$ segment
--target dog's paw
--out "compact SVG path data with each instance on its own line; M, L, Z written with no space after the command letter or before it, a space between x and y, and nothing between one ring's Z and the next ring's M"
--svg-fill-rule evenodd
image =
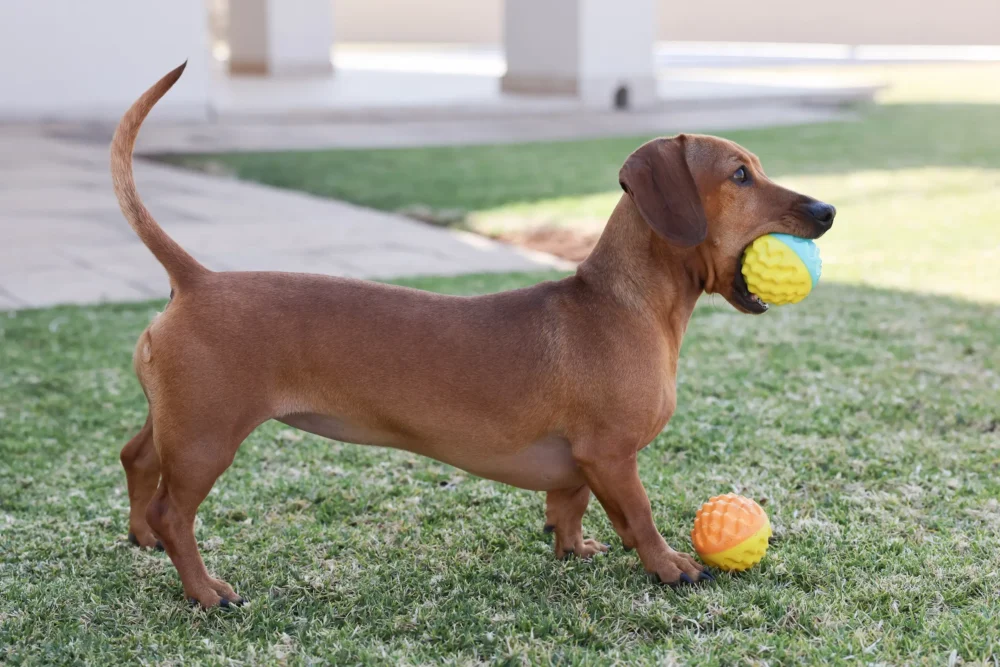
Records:
M684 584L690 585L702 581L715 579L704 566L688 554L672 551L668 551L658 558L651 568L647 564L647 574L654 580L672 586Z
M158 551L165 551L162 542L150 531L145 532L140 536L130 530L127 537L128 541L134 546L141 548L152 548Z
M186 598L191 606L198 606L204 609L215 607L228 608L241 606L246 603L245 599L235 593L231 586L223 580L210 578L205 586L199 587L197 591L187 592Z
M608 552L610 546L591 539L583 539L581 538L566 544L561 544L558 539L555 548L555 554L558 559L565 559L572 556L585 559L589 559L595 555Z

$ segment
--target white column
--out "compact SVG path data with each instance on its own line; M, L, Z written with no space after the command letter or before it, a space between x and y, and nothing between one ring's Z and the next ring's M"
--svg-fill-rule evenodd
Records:
M504 92L571 95L579 98L585 105L598 108L626 107L632 109L651 106L657 98L653 62L653 50L655 26L654 0L506 0L504 21L507 70L500 85Z
M332 72L331 49L333 42L332 0L230 0L228 33L230 50L229 68L231 73L278 76L327 75Z

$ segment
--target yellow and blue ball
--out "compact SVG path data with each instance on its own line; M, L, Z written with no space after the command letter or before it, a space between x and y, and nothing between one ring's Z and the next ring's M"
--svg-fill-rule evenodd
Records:
M781 305L798 303L808 296L820 278L822 266L818 248L811 240L784 234L768 234L755 240L744 252L741 270L750 292L769 304Z

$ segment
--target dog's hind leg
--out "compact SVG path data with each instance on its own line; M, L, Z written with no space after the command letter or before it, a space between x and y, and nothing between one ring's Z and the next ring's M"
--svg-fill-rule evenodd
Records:
M147 507L156 490L160 475L160 460L154 444L152 420L149 415L141 429L122 449L120 459L126 473L130 508L128 539L136 546L163 548L148 524L145 517Z
M570 555L588 559L597 553L607 552L608 547L592 539L584 539L582 532L582 519L588 505L591 492L588 486L584 485L575 489L558 490L548 491L546 501L546 532L555 532L554 552L557 558L562 559Z
M246 425L220 416L223 411L192 412L162 409L164 403L158 403L154 425L154 438L161 460L160 483L146 511L147 522L162 542L180 576L186 598L205 607L227 606L244 602L227 582L210 577L199 552L194 528L196 512L218 478L232 463L239 446L259 422Z

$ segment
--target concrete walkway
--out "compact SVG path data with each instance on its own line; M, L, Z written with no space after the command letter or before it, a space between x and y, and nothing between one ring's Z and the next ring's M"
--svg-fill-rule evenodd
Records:
M143 129L138 150L148 153L211 153L220 152L381 148L459 145L480 145L540 141L558 141L605 137L665 135L693 131L714 133L753 128L796 125L852 119L855 112L824 107L770 104L739 109L725 108L621 113L603 112L548 113L539 115L459 116L412 118L401 120L356 119L333 122L305 121L297 122L245 119L220 119L215 122L197 124L159 123L152 119ZM110 142L114 127L109 123L84 127L54 127L49 130L55 134L105 144Z
M546 255L530 253L476 236L435 228L390 215L308 195L212 177L139 161L136 168L137 181L145 202L169 234L213 270L280 270L378 278L425 274L450 275L478 272L536 270L566 265ZM133 233L119 211L110 181L107 143L87 145L44 135L38 128L0 127L0 143L5 158L0 163L0 310L73 303L82 304L167 297L169 288L165 272Z

